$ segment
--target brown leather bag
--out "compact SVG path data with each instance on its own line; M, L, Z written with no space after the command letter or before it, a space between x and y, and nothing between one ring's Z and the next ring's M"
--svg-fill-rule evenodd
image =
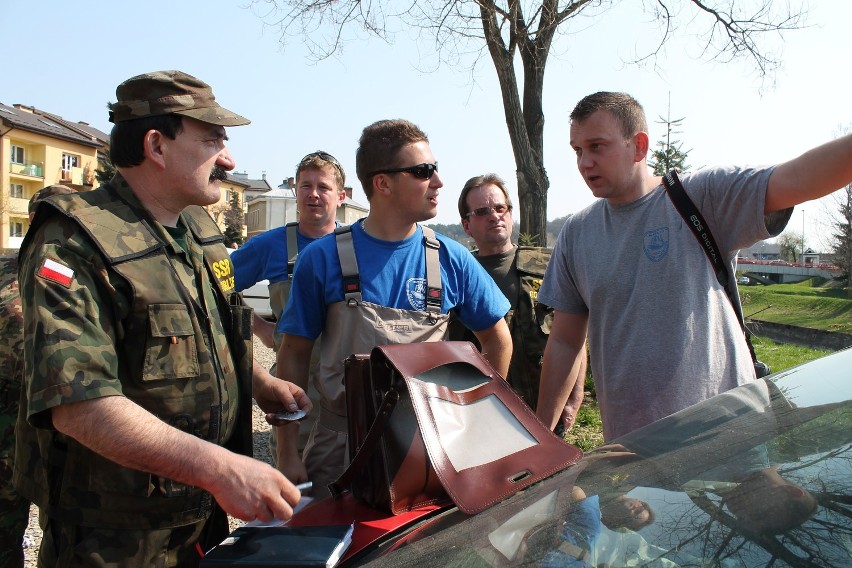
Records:
M355 497L373 507L398 514L420 506L453 502L466 513L474 514L579 460L583 452L553 435L470 342L426 342L375 347L369 357L361 354L348 357L345 366L346 395L349 426L350 466L330 488L335 496L350 487Z

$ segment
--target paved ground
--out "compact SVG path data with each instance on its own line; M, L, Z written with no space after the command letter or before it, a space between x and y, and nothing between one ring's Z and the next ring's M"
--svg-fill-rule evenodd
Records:
M266 423L263 413L255 405L254 410L254 456L271 464L271 457L268 444L268 436L257 434L269 431L270 426ZM32 506L30 517L29 526L26 533L26 539L30 545L25 550L25 568L35 568L38 548L42 535L38 522L37 510ZM255 358L268 369L275 361L274 351L265 347L255 338L254 344ZM232 528L238 527L239 522L232 518Z

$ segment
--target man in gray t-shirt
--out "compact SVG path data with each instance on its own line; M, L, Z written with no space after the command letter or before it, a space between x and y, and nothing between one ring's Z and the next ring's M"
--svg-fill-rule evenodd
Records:
M644 110L634 98L622 93L597 93L580 100L571 115L570 142L576 153L579 171L598 201L570 218L561 231L538 298L556 311L543 363L537 415L547 424L554 426L578 377L571 370L588 336L592 368L607 441L755 378L750 354L735 313L702 248L666 194L659 177L652 176L646 162L649 140ZM794 205L823 196L852 181L852 136L845 136L777 166L762 168L713 168L681 176L686 192L704 217L733 273L737 250L781 233L790 217Z

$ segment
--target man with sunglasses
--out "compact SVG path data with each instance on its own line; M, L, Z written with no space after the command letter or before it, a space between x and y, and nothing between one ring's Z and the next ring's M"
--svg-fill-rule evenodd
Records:
M322 491L342 473L348 463L346 452L347 426L342 360L352 353L368 353L375 345L444 340L450 310L454 308L463 323L474 331L484 354L494 368L505 377L511 356L511 338L503 317L510 306L493 281L462 245L418 224L436 216L439 189L443 186L427 137L416 125L404 120L383 120L364 128L356 155L356 169L371 208L368 217L310 245L300 255L293 277L292 291L279 329L285 334L278 356L278 376L304 386L308 378L308 363L315 339L322 333L319 416L300 462L295 443L295 425L278 442L287 444L288 460L282 465L294 483L309 478Z
M517 246L512 241L514 224L512 211L513 207L504 181L496 174L490 173L471 178L465 184L459 197L458 208L464 230L474 241L477 247L474 256L493 279L511 304L511 309L505 316L513 341L513 353L507 379L515 390L533 410L537 403L542 359L553 317L552 309L537 301L538 291L551 256L551 249L538 247ZM571 429L583 396L584 383L578 381L555 430L559 434ZM469 331L453 319L451 325L451 339L474 340Z
M345 173L337 159L329 153L319 150L303 156L297 166L295 177L298 221L265 232L252 238L230 256L235 268L235 286L238 291L242 291L265 279L269 281L270 304L279 326L289 293L291 282L290 278L299 252L315 240L332 232L339 224L336 217L338 208L345 199ZM254 315L254 332L266 346L278 350L282 335L276 331L276 324ZM314 413L301 423L299 449L303 448L315 418ZM273 427L270 438L271 452L274 462L278 463L278 447L279 427ZM314 356L310 372L315 373L318 369L318 356ZM313 402L317 403L316 391L312 388L309 392Z

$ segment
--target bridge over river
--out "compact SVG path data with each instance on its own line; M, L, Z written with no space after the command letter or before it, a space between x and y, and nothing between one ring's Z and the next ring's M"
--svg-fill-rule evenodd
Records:
M793 263L777 260L765 261L739 258L738 262L737 271L757 282L767 284L799 282L814 277L821 277L829 279L839 277L843 272L837 265L831 264Z

